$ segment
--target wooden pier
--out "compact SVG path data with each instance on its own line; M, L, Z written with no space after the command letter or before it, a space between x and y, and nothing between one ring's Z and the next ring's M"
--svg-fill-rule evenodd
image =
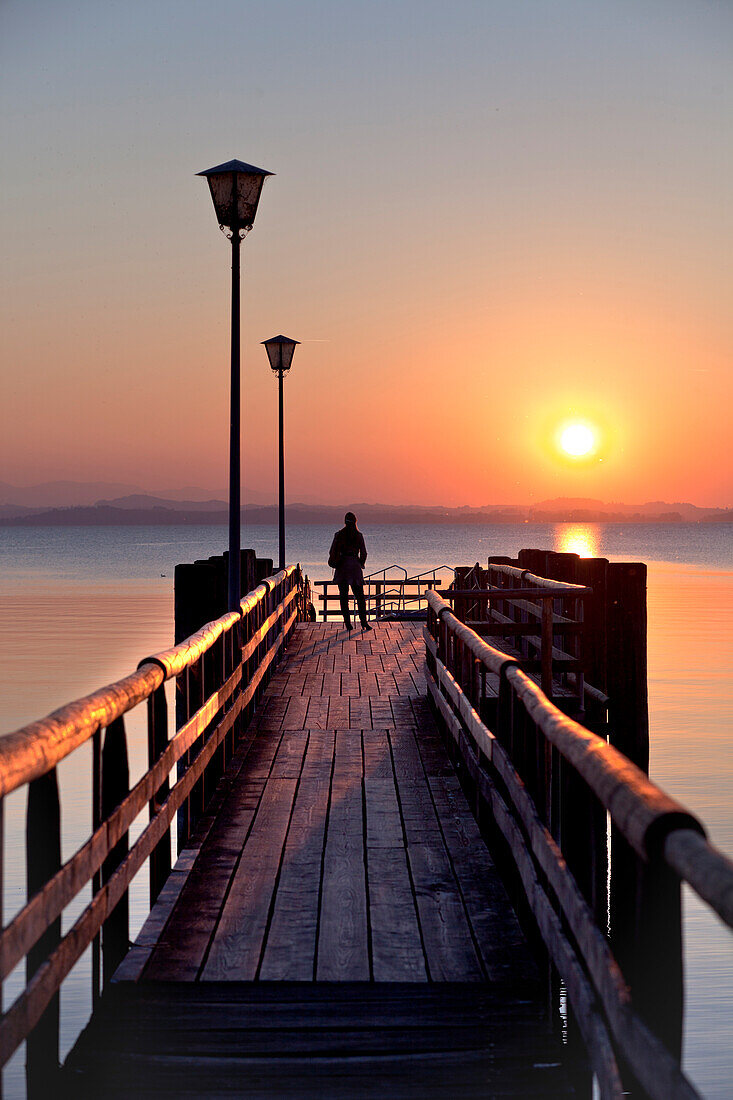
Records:
M466 801L428 705L424 675L424 643L419 625L377 624L368 634L324 624L300 624L242 740L227 788L195 836L184 870L174 874L115 979L139 984L112 990L66 1066L73 1095L124 1096L133 1094L231 1095L233 1079L245 1096L446 1096L457 1079L469 1095L485 1096L501 1085L501 1096L570 1096L559 1039L551 1033L534 964L504 888Z
M310 621L307 584L296 566L266 579L242 600L241 610L218 617L118 682L0 740L0 795L28 786L28 901L0 936L0 976L26 960L27 986L0 1021L2 1062L26 1039L29 1096L146 1097L540 1097L589 1096L593 1076L603 1097L693 1098L697 1095L680 1069L682 962L680 884L685 880L729 925L733 925L733 866L705 840L703 826L616 749L596 713L597 733L575 720L586 703L612 714L614 701L584 676L593 666L578 626L593 588L495 561L494 572L460 572L444 597L429 584L427 622L377 622L368 633ZM62 863L57 764L91 742L93 820L88 842ZM94 1013L62 1068L58 1068L59 988L71 968L91 944ZM147 705L148 771L130 787L124 715L143 702ZM129 948L128 885L148 861L151 910L136 943ZM90 903L63 935L59 916L89 882ZM164 684L176 683L176 729L170 733ZM172 862L170 826L178 822L179 858ZM132 844L130 828L142 812L149 821ZM567 996L560 1017L559 981Z

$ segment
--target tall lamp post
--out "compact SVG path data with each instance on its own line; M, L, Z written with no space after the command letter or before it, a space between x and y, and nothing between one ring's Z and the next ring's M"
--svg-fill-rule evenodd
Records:
M279 570L283 570L285 566L284 472L284 427L283 404L283 383L284 375L290 370L295 347L300 342L280 335L263 342L266 349L271 369L278 375L279 385Z
M241 241L253 225L264 181L272 173L237 160L233 160L197 174L207 178L220 229L232 240L231 351L229 513L228 610L238 610L241 597L241 487L240 426L241 408L240 385L240 249Z

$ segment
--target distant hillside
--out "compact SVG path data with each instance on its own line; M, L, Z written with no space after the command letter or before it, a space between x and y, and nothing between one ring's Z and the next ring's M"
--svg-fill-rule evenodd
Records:
M208 512L227 511L228 505L225 500L208 499L204 500L170 499L138 493L110 500L100 500L96 502L96 506L127 510L148 510L152 508L162 508L188 512Z
M689 503L650 502L632 505L614 502L608 503L590 498L561 498L543 501L529 507L529 515L533 517L561 514L578 521L581 517L598 516L615 520L627 517L638 522L661 520L665 522L696 521L723 510L719 509L701 508Z
M486 506L482 508L371 504L320 505L295 503L286 506L286 516L288 524L326 524L335 528L341 526L346 508L355 511L362 524L421 524L425 525L586 522L645 523L733 522L733 510L699 508L693 505L658 502L643 505L611 504L589 499L559 498L528 506ZM0 526L37 526L218 525L228 523L228 506L224 500L181 501L135 493L85 506L30 510L24 506L0 505ZM276 505L249 504L241 512L246 523L269 525L277 522L278 513Z

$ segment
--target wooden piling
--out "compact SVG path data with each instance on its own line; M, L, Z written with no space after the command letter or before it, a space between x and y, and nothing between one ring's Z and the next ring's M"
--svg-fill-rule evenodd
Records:
M175 642L178 644L201 628L205 623L217 617L215 611L219 602L220 579L218 575L219 571L213 562L199 561L191 564L177 564L174 573L174 606Z
M607 685L606 667L607 661L606 630L606 583L608 558L581 558L578 563L577 572L577 582L593 589L593 595L584 602L584 651L587 681L605 693ZM591 720L595 712L591 711Z
M648 774L649 760L649 741L647 671L646 565L642 563L610 563L607 569L607 693L609 697L609 737L611 743Z
M580 558L576 553L548 551L545 554L545 571L543 575L551 579L562 581L568 583L578 583L577 576Z
M518 556L518 564L519 568L528 570L532 573L538 576L546 576L546 562L548 551L534 548L520 550Z

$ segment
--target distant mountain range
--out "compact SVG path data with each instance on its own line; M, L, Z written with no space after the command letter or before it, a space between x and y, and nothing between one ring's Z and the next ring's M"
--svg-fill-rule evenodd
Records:
M289 524L326 524L340 527L346 507L355 511L362 523L469 524L503 523L610 522L637 523L733 522L733 509L704 508L688 503L649 502L636 505L609 503L589 498L556 498L534 504L469 506L456 507L367 503L346 503L339 506L309 503L287 504L286 513ZM108 483L53 482L25 488L0 483L0 525L12 526L167 525L214 525L227 523L228 507L225 500L213 498L206 490L190 489L191 499L186 499L182 490L156 496L136 490L107 496L110 490L119 490L120 486ZM255 501L242 508L243 517L249 524L271 524L277 522L277 505Z

